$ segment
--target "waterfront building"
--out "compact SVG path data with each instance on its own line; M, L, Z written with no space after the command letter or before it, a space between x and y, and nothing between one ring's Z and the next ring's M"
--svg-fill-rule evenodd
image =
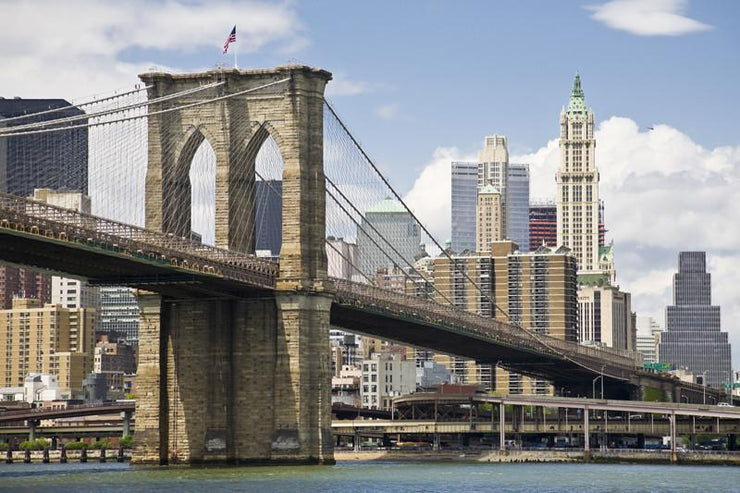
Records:
M367 210L361 221L361 225L357 233L357 253L358 267L365 276L372 278L377 270L384 267L390 269L397 267L404 269L413 264L421 242L420 227L413 217L400 202L391 198L386 199ZM395 247L396 252L391 251L385 244L385 239ZM379 248L376 243L384 249Z
M478 162L451 162L451 247L459 253L465 250L474 251L476 247L476 200L478 188Z
M131 345L121 341L112 341L107 336L103 335L100 341L97 342L94 349L93 371L96 373L115 372L120 372L126 374L132 374L136 372L136 357L134 349Z
M504 215L502 193L490 184L485 186L479 191L477 196L476 217L476 252L486 252L490 251L490 242L503 240L504 235Z
M713 387L720 387L727 381L731 372L731 346L728 341L728 334L721 331L720 314L720 307L711 304L711 274L706 271L706 252L700 251L679 252L678 271L673 277L673 304L666 307L665 318L665 330L661 335L658 351L659 361L673 364L675 367L686 368L695 375L702 376L703 382Z
M467 253L449 257L443 255L433 258L433 264L434 300L442 304L450 304L470 312L487 317L493 317L492 304L488 301L492 296L492 283L491 260L490 254L478 253ZM492 386L490 365L481 365L472 360L448 355L439 354L433 356L433 361L446 367L452 374L451 379L456 383L475 385L490 390Z
M531 253L521 253L514 243L509 240L493 243L491 252L494 300L498 308L495 312L495 318L512 322L535 332L564 340L575 341L577 332L577 304L576 259L567 248L557 248L542 247ZM529 378L495 367L495 391L510 394L521 394L525 393L542 394L552 393L552 386L546 380Z
M393 397L413 393L416 389L416 370L414 362L402 359L401 355L383 352L375 355L370 359L363 361L362 368L362 379L361 394L362 408L391 410Z
M357 245L353 243L349 243L342 238L336 238L330 235L326 241L327 266L328 276L348 280L357 280L362 282L362 277L353 266L355 265L357 256Z
M51 303L60 305L65 308L84 308L97 311L99 307L99 288L91 286L85 281L57 276L51 276ZM57 191L45 188L38 188L33 191L32 198L37 201L87 214L91 214L91 202L90 197L80 192L72 191Z
M579 272L593 272L598 270L599 252L599 174L595 159L594 116L593 111L586 107L584 93L581 87L580 75L576 75L567 109L562 109L560 117L560 165L556 176L557 190L557 244L567 246L577 258Z
M139 328L139 309L134 290L129 287L100 287L100 304L98 333L108 335L111 340L123 339L133 346L138 346Z
M581 284L578 289L579 327L579 342L585 345L604 346L629 351L635 351L636 332L632 322L631 299L630 293L621 291L618 287L607 285L595 285Z
M657 322L652 317L646 316L636 316L636 350L641 354L643 363L654 363L658 361L657 356L657 347L662 329Z
M538 333L569 341L577 340L578 315L577 306L576 259L567 248L558 248L542 247L534 252L522 253L512 241L494 242L492 250L493 286L495 303L500 309L495 312L495 317L504 321L511 321Z
M341 368L336 376L332 376L332 404L338 403L359 408L361 404L360 387L363 373L361 369L351 365L346 365Z
M418 387L425 389L431 388L452 383L452 374L446 366L432 360L424 361L420 366L416 365L416 382Z
M94 332L95 320L93 311L82 308L68 309L52 304L43 305L38 299L15 299L11 310L0 310L0 346L6 349L0 353L0 382L6 386L20 386L29 373L49 374L57 376L61 389L74 391L80 391L84 376L92 370L92 358L94 343Z

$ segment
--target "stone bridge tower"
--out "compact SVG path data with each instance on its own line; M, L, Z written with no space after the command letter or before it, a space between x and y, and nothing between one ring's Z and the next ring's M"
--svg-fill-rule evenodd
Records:
M329 326L332 286L328 283L325 247L325 184L323 172L323 93L331 73L306 66L285 66L263 70L220 70L194 74L147 73L140 76L147 85L150 100L211 83L220 83L206 90L150 105L148 124L149 149L146 182L146 227L180 236L190 236L191 206L189 170L194 154L205 138L216 155L215 246L252 254L255 246L255 157L269 135L278 143L284 164L280 272L276 291L248 293L241 299L171 299L150 293L140 293L141 318L134 461L146 463L199 462L276 462L333 463L331 428ZM270 88L249 91L274 82ZM167 108L189 106L169 113Z

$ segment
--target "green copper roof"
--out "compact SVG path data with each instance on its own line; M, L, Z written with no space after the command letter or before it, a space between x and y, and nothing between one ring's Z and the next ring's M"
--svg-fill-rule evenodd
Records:
M576 74L574 79L573 86L569 102L568 109L568 113L578 113L586 111L585 98L584 93L581 87L581 82L579 74Z
M609 277L608 273L598 272L598 273L580 274L577 275L577 279L578 285L585 286L610 286Z
M479 194L500 194L500 191L492 185L490 184L489 184L485 186L479 192Z
M613 243L611 243L605 246L599 247L599 259L607 259L613 261L614 259L614 252Z
M406 213L408 212L400 202L391 198L392 197L386 197L383 201L379 202L368 210L367 213Z

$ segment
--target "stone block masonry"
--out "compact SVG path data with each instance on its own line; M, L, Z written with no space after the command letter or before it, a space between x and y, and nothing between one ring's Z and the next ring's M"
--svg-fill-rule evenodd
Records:
M215 233L216 246L253 254L255 246L254 188L256 154L269 135L277 142L284 162L280 273L276 291L252 298L221 300L186 299L170 300L151 293L140 293L142 319L134 462L147 463L332 463L329 321L333 287L327 278L325 243L325 185L323 171L323 93L331 73L306 66L285 66L266 70L225 70L179 75L156 73L142 75L151 99L213 82L222 82L221 86L150 106L150 113L184 104L207 100L286 79L279 93L247 94L148 118L149 158L146 182L146 228L188 237L191 228L189 167L193 157L203 140L208 140L216 156Z

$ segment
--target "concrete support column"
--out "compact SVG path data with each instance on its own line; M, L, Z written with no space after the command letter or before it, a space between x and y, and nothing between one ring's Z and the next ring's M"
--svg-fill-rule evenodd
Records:
M499 448L501 454L505 453L505 406L503 400L499 405L499 440L500 444Z
M356 453L360 451L360 437L359 430L355 430L354 432L353 439L353 449Z
M167 460L167 442L168 438L167 407L166 391L164 385L166 381L166 337L161 323L163 306L161 297L157 294L139 290L136 295L140 311L137 382L136 418L137 422L136 437L132 458L133 463L165 464Z
M583 414L584 418L583 420L584 426L583 424L584 442L584 454L586 458L590 457L590 431L589 414L589 410L586 406L583 410Z
M122 424L122 437L131 436L131 424L132 412L128 411L121 412Z
M39 422L38 420L28 420L29 432L29 441L35 440L36 438L36 433Z
M671 462L677 462L676 441L676 415L674 411L669 417L670 423L670 439L671 443L670 447L670 458Z
M313 294L315 295L278 292L276 296L278 307L278 329L276 345L275 386L275 429L271 447L273 460L314 463L333 463L333 444L331 430L331 360L328 339L330 310L332 299L329 295Z

